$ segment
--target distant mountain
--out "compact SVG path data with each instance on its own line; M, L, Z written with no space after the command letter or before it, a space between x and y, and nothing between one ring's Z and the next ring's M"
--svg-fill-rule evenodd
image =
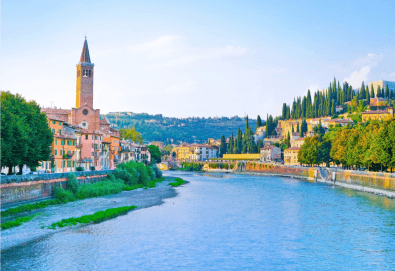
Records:
M239 127L244 133L246 129L246 119L237 116L230 118L225 117L203 118L194 117L186 118L179 118L163 117L161 114L157 115L150 115L146 113L118 112L114 113L110 113L102 116L107 118L114 128L119 129L135 127L142 135L145 141L159 141L171 143L186 142L191 143L195 142L200 143L206 142L208 138L220 139L221 135L230 136L233 131L235 137ZM256 120L252 119L249 119L249 125L255 130Z

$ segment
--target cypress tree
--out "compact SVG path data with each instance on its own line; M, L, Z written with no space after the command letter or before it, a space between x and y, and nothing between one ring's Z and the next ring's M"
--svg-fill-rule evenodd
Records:
M220 156L223 157L223 153L224 155L227 151L227 147L226 140L224 135L221 136L220 151Z
M234 142L233 133L232 131L231 136L229 140L229 146L228 153L231 154L233 153L234 149Z
M387 84L385 90L385 95L384 95L387 100L389 100L389 89Z
M260 115L257 116L256 129L262 126L262 122L260 116Z
M377 96L376 94L377 98L382 98L383 97L380 85L378 85L377 92Z
M390 98L391 100L395 99L394 94L394 90L391 89L390 94Z
M375 94L373 84L371 86L371 93L370 94L371 98L375 98Z

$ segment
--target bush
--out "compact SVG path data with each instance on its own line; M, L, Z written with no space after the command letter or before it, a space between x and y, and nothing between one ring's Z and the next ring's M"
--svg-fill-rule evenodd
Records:
M91 171L94 171L95 169L94 165L93 167L92 165L90 168Z
M147 166L146 169L148 175L150 179L150 181L156 180L155 179L155 173L153 169L149 166Z
M29 215L31 216L22 217L15 219L16 220L6 222L1 224L1 229L3 230L8 229L14 227L20 226L22 223L30 221L30 220L36 216L37 215Z
M118 168L114 171L114 174L113 174L115 178L123 180L125 184L130 185L136 184L137 182L137 180L135 180L133 175L129 173L126 169Z
M158 178L162 178L162 173L156 165L155 165L153 166L152 167L152 168L155 173L155 177Z
M117 179L115 179L114 175L111 174L111 175L110 179L107 179L100 182L89 184L84 184L80 186L76 195L74 196L78 199L81 199L97 197L107 195L120 193L123 189L125 185L123 180Z
M84 171L84 168L80 166L78 166L77 168L76 166L76 171L80 172Z
M76 199L74 195L71 190L66 190L60 187L56 187L53 192L53 196L54 196L57 201L58 199L58 203L67 203L73 201L77 200Z
M183 179L179 178L175 178L175 182L172 182L168 184L172 186L174 187L177 187L185 183L185 181Z
M67 182L66 183L66 189L72 192L73 194L77 193L79 184L77 180L76 175L73 173L71 173Z

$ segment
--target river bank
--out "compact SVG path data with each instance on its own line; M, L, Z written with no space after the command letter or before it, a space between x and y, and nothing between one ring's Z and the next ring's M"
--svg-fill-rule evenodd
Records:
M375 194L375 195L382 196L394 199L395 197L395 191L391 191L369 186L367 185L363 185L352 183L342 180L333 180L335 181L330 180L330 176L328 176L329 179L322 178L318 170L312 169L306 169L306 173L304 177L302 174L291 174L267 172L262 172L240 171L235 171L215 169L211 170L205 170L205 172L212 173L242 174L246 175L257 176L272 176L293 178L323 183L347 189Z
M1 232L1 250L3 251L19 245L27 243L41 239L59 232L81 227L81 226L68 227L54 230L46 228L54 223L66 218L83 216L92 214L106 209L134 205L139 207L136 210L162 204L165 199L177 196L176 190L168 184L173 180L166 180L161 183L157 183L156 187L148 189L138 189L130 191L124 191L120 193L106 196L81 200L60 205L51 206L43 209L35 210L22 215L27 215L38 214L32 220L17 227L5 230ZM16 214L15 218L21 216Z

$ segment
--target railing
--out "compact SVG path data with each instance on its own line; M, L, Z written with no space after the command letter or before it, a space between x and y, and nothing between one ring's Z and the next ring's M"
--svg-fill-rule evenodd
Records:
M64 178L68 178L71 173L74 173L77 177L82 176L106 175L113 172L113 170L99 170L95 171L83 171L79 172L77 171L73 172L57 173L50 173L22 175L13 175L1 176L1 180L0 183L3 184L15 183L28 182L42 180L48 180Z

